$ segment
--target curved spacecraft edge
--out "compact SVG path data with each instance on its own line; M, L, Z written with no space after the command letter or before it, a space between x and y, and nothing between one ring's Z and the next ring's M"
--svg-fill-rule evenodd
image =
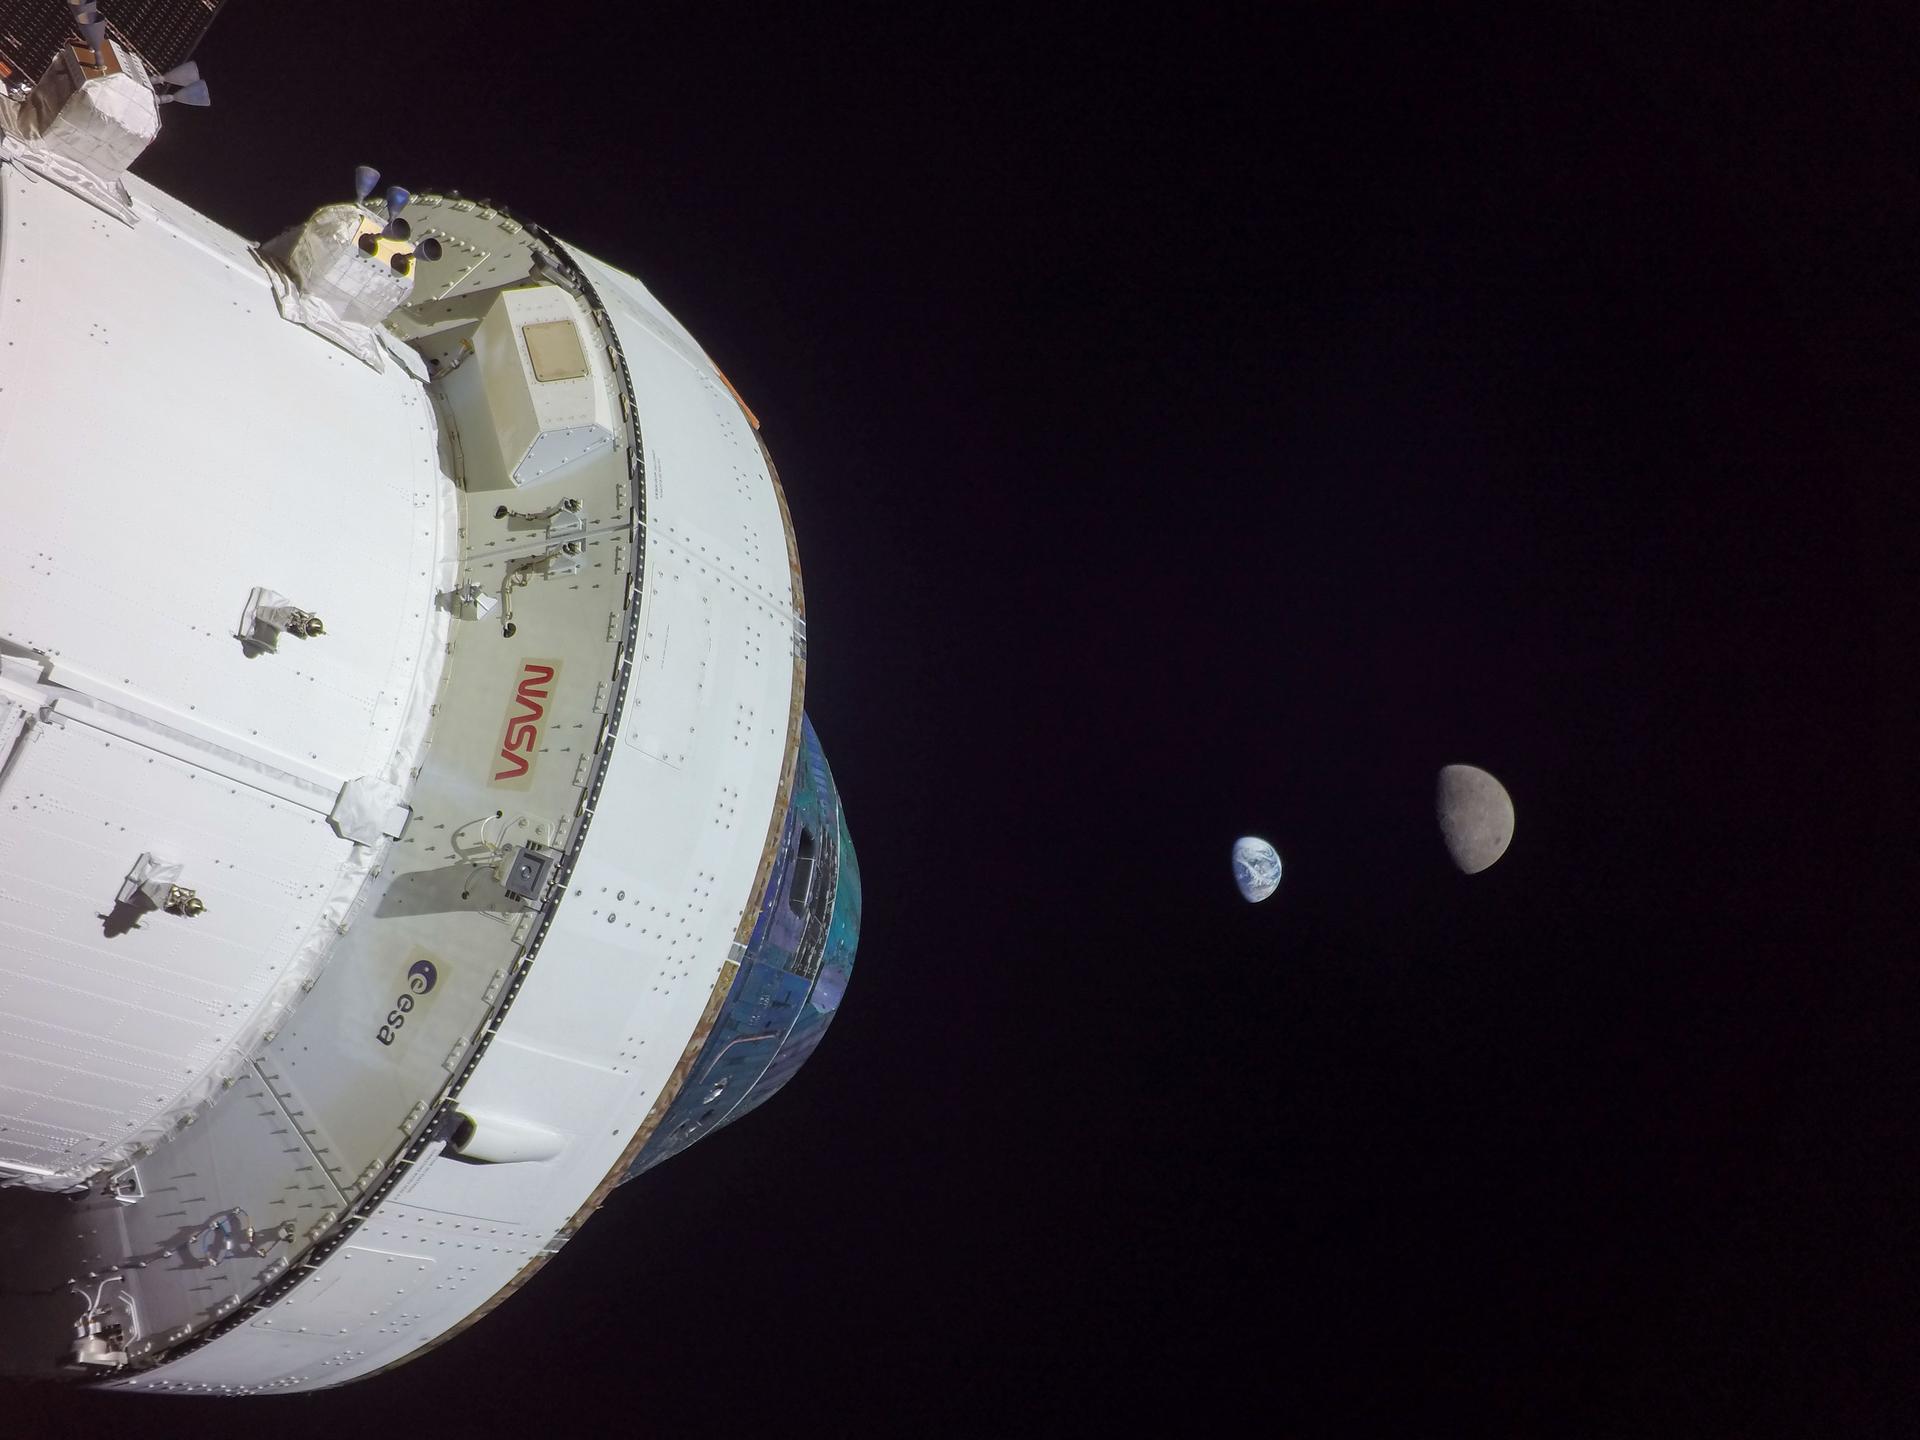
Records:
M817 1046L845 992L859 932L861 882L832 775L803 709L807 630L787 502L753 419L702 350L635 279L495 206L437 194L338 203L256 247L124 172L157 110L138 56L107 45L108 66L73 44L30 98L0 104L0 452L5 455L0 581L0 1368L132 1391L244 1394L332 1387L399 1364L486 1313L570 1239L614 1187L763 1103Z

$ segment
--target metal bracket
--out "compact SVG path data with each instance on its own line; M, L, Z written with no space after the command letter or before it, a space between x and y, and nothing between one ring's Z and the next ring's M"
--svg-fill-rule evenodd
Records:
M500 598L486 593L477 581L466 581L452 592L452 600L462 618L481 620L490 615L500 604Z
M528 583L529 578L536 572L549 577L577 574L583 566L584 541L576 539L567 541L513 565L503 577L500 587L500 613L503 637L511 638L518 628L512 619L511 594L514 587Z
M294 606L285 596L264 587L254 587L244 608L237 636L251 653L274 652L281 633L291 634L300 639L317 637L325 633L324 624L317 615Z
M127 1329L118 1320L111 1318L111 1310L103 1298L108 1284L125 1281L125 1276L117 1273L102 1278L91 1296L76 1283L69 1287L83 1300L83 1314L75 1326L72 1362L77 1365L117 1370L128 1364Z
M507 867L502 883L507 896L535 910L542 905L560 858L560 852L548 846L529 843L521 845Z
M135 1204L145 1197L137 1166L129 1165L110 1176L107 1185L107 1192L114 1200L127 1205Z
M177 884L183 868L181 864L164 862L150 853L143 853L116 894L116 903L139 911L158 910L185 918L193 918L203 913L206 907L194 890Z
M558 534L562 529L575 530L584 528L585 521L580 512L580 501L576 498L568 497L536 511L517 512L504 504L497 506L493 518L514 520L531 523L548 522L549 534ZM563 526L558 523L563 515L571 522Z
M254 1248L254 1230L245 1210L233 1209L216 1215L187 1241L184 1249L187 1257L204 1266L214 1266Z

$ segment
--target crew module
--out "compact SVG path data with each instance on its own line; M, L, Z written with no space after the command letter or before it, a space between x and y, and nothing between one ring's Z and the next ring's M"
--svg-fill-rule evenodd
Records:
M0 99L0 1369L138 1392L251 1393L331 1387L392 1367L472 1323L529 1278L621 1183L764 1102L812 1052L844 996L858 937L861 885L832 776L802 707L808 640L793 527L757 421L702 349L635 279L496 204L385 187L364 167L342 199L253 244L127 173L175 101L207 98L191 66L169 68L81 4L43 72Z

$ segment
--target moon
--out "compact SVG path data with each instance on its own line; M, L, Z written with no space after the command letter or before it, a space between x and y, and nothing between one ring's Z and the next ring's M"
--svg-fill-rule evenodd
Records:
M1244 836L1235 841L1232 850L1232 865L1236 885L1244 899L1252 903L1263 901L1274 893L1281 879L1282 867L1281 857L1270 843L1258 837Z
M1507 850L1515 828L1515 814L1509 795L1497 779L1484 770L1469 765L1450 764L1439 770L1436 791L1436 813L1444 844L1452 860L1463 873L1475 874L1495 864Z

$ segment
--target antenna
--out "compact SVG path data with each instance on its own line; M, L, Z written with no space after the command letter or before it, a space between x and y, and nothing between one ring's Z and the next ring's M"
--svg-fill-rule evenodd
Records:
M207 85L200 75L200 68L195 60L187 60L154 77L156 86L164 84L175 88L163 93L155 89L156 103L178 102L194 106L206 106L211 103Z
M69 0L72 21L76 29L86 41L94 55L96 64L103 63L106 24L93 0Z
M364 204L378 185L380 178L380 172L372 166L361 165L356 167L354 174L355 197L358 202Z
M204 107L210 105L210 96L207 84L204 80L197 80L165 94L155 96L158 103L178 102L193 106Z

